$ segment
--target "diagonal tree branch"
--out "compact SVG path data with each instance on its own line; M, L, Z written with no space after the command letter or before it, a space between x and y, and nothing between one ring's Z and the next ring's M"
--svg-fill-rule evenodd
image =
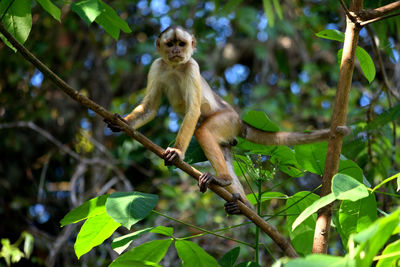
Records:
M135 139L148 149L163 159L164 150L146 137L132 128L130 127L117 117L104 108L78 92L69 85L52 71L14 38L6 29L1 22L0 24L0 31L25 59L30 62L57 85L63 91L72 98L87 108L92 110L102 117L119 126L129 136ZM298 256L296 252L289 241L282 236L275 228L260 217L250 208L241 202L239 200L238 205L241 211L245 216L259 227L284 251L287 256L294 257ZM201 174L198 170L181 160L175 162L175 166L179 168L197 180ZM225 188L212 184L208 187L225 200L230 202L232 199L232 195Z

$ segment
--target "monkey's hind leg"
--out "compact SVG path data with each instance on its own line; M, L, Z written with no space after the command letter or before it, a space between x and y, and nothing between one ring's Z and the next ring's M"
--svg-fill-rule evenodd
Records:
M232 178L228 170L223 152L220 144L223 143L229 142L236 137L238 128L235 124L238 120L238 115L233 111L228 110L214 114L207 119L196 129L195 134L196 138L201 146L204 153L207 158L216 172L216 176L205 172L199 179L199 185L201 192L205 192L209 184L212 183L225 187L232 184Z

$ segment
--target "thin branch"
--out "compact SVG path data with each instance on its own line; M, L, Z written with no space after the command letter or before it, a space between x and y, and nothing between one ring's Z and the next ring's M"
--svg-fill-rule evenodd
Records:
M342 7L345 12L347 17L352 21L353 21L355 24L357 20L355 16L353 15L355 14L351 14L351 13L347 7L343 0L339 0L340 3Z
M1 22L7 13L9 9L10 9L12 5L15 1L16 0L12 0L9 4L6 9L2 15L0 19L0 23Z
M30 62L57 85L62 90L72 98L87 108L92 110L102 117L119 126L129 136L135 139L147 148L160 157L163 158L164 150L146 137L126 124L103 107L94 102L74 89L52 71L14 38L5 28L1 22L0 24L0 31L25 59ZM238 205L241 212L263 230L285 253L287 255L291 257L298 257L297 253L294 249L289 241L283 237L281 233L276 230L276 228L265 221L250 208L243 203L239 201ZM179 168L197 180L201 174L199 171L181 160L178 160L174 165ZM208 187L225 200L228 201L232 201L232 194L228 192L225 188L212 184Z
M371 23L375 22L389 18L396 16L399 16L400 15L400 11L399 13L396 13L384 16L379 17L364 21L360 23L360 26L365 26Z
M377 9L364 10L358 13L360 14L358 14L362 19L364 21L366 21L378 18L378 17L382 17L389 13L394 11L400 9L400 1L396 1L396 2L391 3L381 7L375 8Z

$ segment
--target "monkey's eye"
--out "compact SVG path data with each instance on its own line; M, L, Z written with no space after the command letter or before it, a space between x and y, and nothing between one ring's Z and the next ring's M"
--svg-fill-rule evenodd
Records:
M167 46L170 47L174 46L173 45L173 43L171 42L167 42Z
M187 44L185 42L179 42L179 46L183 47Z

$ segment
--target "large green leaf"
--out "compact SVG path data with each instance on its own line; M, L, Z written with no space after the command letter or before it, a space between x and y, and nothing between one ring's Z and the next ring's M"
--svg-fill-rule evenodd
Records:
M359 182L355 179L345 174L338 173L333 177L332 186L332 192L335 196L336 199L343 200L347 200L356 201L363 198L368 197L369 193L367 187Z
M321 38L338 41L340 42L344 42L344 33L337 30L331 29L326 29L328 30L323 30L317 33L316 32L316 36L320 37Z
M235 247L226 253L218 262L221 267L233 267L235 263L236 262L240 252L240 247Z
M136 231L132 233L125 235L119 237L114 239L111 244L111 246L115 252L116 251L119 255L120 254L132 243L132 241L136 239L143 234L148 232L153 229L153 227L149 227L141 230Z
M381 255L382 258L379 260L376 266L377 267L396 266L400 260L400 240L398 240L388 245L383 251Z
M104 213L94 217L88 218L81 228L76 240L74 247L78 259L84 254L90 251L94 247L100 245L106 239L111 236L114 232L121 224L115 222L108 214Z
M308 171L319 175L323 175L325 165L327 146L327 142L319 142L319 143L299 145L296 145L294 148L297 161L304 169Z
M285 206L286 214L292 214L286 216L286 223L290 238L293 246L299 254L304 255L310 254L312 251L312 246L314 237L316 218L316 214L314 214L308 218L294 230L292 232L292 226L298 214L302 212L320 198L317 195L312 193L302 191L304 192L299 192L294 195L287 200Z
M116 13L114 9L113 9L102 1L98 0L100 2L102 11L100 15L96 17L95 21L104 28L106 32L110 34L115 40L118 40L119 36L120 30L124 31L125 33L129 33L132 31L131 30L126 22Z
M105 205L106 201L109 196L108 194L106 195L100 196L87 201L82 204L65 215L65 216L60 222L62 227L68 224L70 224L78 222L82 220L106 213Z
M80 0L82 1L73 2L71 5L71 10L78 14L82 19L83 20L89 25L102 13L102 8L99 1L97 0Z
M351 234L359 232L365 229L371 225L377 218L377 205L374 194L370 194L367 198L365 198L355 201L346 200L341 203L340 208L338 214L338 218L340 226L342 231L340 232L343 244L347 244L347 241L350 235Z
M190 241L180 240L176 240L175 245L179 257L182 261L182 267L202 267L206 266L209 267L218 266L216 259L211 256L195 243Z
M5 14L2 22L7 30L22 44L26 41L29 35L32 26L31 5L30 0L19 0L15 1L11 0L2 0L0 3L0 16L2 16L9 6L8 10ZM5 38L1 35L3 40ZM11 5L9 8L10 3Z
M306 208L296 219L293 223L292 226L292 230L293 232L296 228L298 226L310 216L315 213L321 208L326 206L335 201L335 197L333 193L331 193L319 199Z
M156 240L145 243L139 246L134 248L123 254L112 262L108 267L115 267L130 266L130 261L147 261L151 262L158 263L162 260L166 253L172 241L170 238L165 240Z
M372 59L368 53L362 48L358 46L356 48L356 56L360 64L360 66L364 75L370 83L374 80L376 73L376 71L374 63Z
M36 0L42 7L45 11L49 13L53 18L60 22L61 22L61 10L56 6L49 0Z
M124 226L129 229L134 224L146 217L152 210L156 206L158 199L158 195L149 194L138 192L115 192L109 196L106 202L106 210L109 215L116 221L120 223Z
M357 234L351 235L349 243L351 247L353 242L358 243L357 252L355 256L357 266L370 266L374 258L389 238L393 233L400 221L400 209L387 216L379 219L365 230Z

